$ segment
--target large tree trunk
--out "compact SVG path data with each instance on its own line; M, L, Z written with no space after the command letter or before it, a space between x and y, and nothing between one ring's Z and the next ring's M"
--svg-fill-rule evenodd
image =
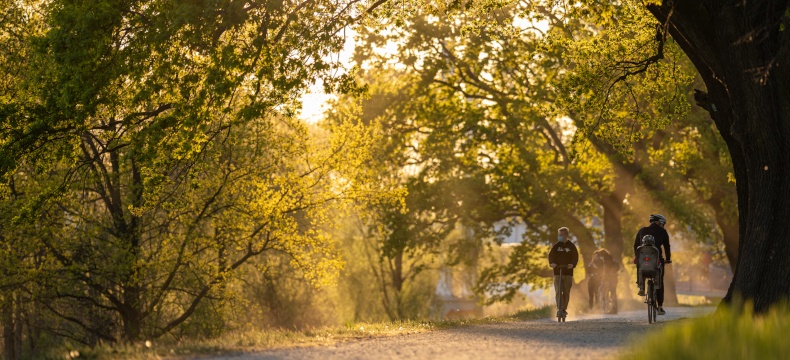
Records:
M640 168L632 163L629 163L610 147L597 146L598 149L606 154L614 168L615 174L613 190L601 203L604 208L604 218L605 246L620 266L633 266L630 260L623 263L623 256L631 260L633 255L631 250L625 251L625 249L630 249L630 241L626 242L626 238L630 240L632 235L623 236L622 217L624 207L623 203L627 195L635 192L635 177ZM627 303L633 301L635 292L631 291L631 284L635 283L635 279L629 275L627 270L620 270L618 274L617 296L620 303ZM603 144L599 140L597 144Z
M669 265L665 267L664 274L664 305L671 306L678 305L679 301L678 303L676 288L676 281L673 266Z
M580 221L573 213L565 213L564 216L567 222L567 226L571 232L576 238L579 246L579 254L581 259L584 264L589 264L592 258L592 255L597 248L594 241L594 237L585 224Z
M138 263L142 256L142 245L141 226L139 217L125 212L121 210L118 216L121 220L117 220L117 227L128 245L129 257L129 262L126 266L126 273L123 278L123 291L124 307L121 311L123 326L123 340L130 342L140 341L144 316L142 312L143 302L143 288L141 284ZM131 205L138 208L143 206L143 182L141 173L134 158L131 158L131 177L130 181ZM110 154L113 172L117 177L120 172L119 155L117 151ZM115 186L117 199L116 203L121 204L122 195L119 186Z
M634 175L633 173L625 169L621 165L613 163L616 172L613 190L598 202L602 205L604 212L604 246L618 263L622 263L624 248L624 242L622 226L623 201L628 193L633 191Z
M403 252L401 251L393 258L394 266L392 270L392 283L394 291L395 308L394 311L397 314L398 320L402 320L406 318L404 310L402 306L403 287L405 280L403 274Z
M615 191L609 192L601 202L604 212L603 220L604 236L604 247L610 252L614 259L620 263L623 256L623 239L621 219L622 219L623 203L624 197L620 197Z
M786 239L790 231L790 223L786 219L790 212L790 174L786 173L790 166L790 75L790 49L788 45L790 31L779 31L783 17L788 8L788 1L713 2L679 1L673 2L667 1L661 5L652 5L647 7L659 21L666 22L671 34L695 65L705 82L709 93L707 109L726 143L732 159L738 196L740 241L735 276L724 302L730 302L735 296L753 300L756 311L761 312L790 294L790 242Z

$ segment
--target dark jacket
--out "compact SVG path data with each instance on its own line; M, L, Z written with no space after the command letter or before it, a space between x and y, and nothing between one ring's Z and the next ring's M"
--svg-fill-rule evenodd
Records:
M671 261L671 257L669 237L667 231L657 224L651 224L650 226L641 228L636 236L633 248L634 248L634 256L636 256L637 247L641 246L641 240L646 235L652 235L655 239L655 246L659 251L659 255L663 260L662 246L666 254L666 261Z
M587 267L587 274L591 277L600 278L605 271L608 276L606 277L616 277L619 265L608 252L599 252L600 250L594 253L589 265Z
M550 264L554 263L558 266L554 270L554 275L560 275L560 266L563 266L562 275L566 275L573 276L573 269L568 269L567 264L573 264L575 268L578 263L578 252L576 246L570 241L566 242L558 242L551 247L548 258Z

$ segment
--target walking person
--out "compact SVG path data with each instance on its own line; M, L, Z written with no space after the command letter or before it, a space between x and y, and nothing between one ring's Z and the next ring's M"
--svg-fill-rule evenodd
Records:
M552 246L548 256L549 263L554 272L554 286L558 311L563 317L567 315L567 310L570 294L570 290L573 283L573 270L578 263L578 252L576 247L569 239L569 231L567 227L563 227L558 230L558 242Z
M617 276L617 272L619 269L619 264L613 258L607 249L598 249L593 254L592 259L587 267L588 281L589 307L591 311L595 305L596 299L600 303L605 301L599 296L608 296L611 302L610 308L605 310L610 313L617 313L617 298L616 294ZM605 290L603 293L598 292L602 285Z
M659 250L659 257L663 266L671 263L671 257L669 237L665 229L666 219L663 215L657 214L652 214L649 218L650 225L642 228L638 231L634 244L635 264L636 262L637 248L642 245L643 236L650 235L654 238L654 246ZM658 315L665 315L665 310L663 309L664 293L664 282L663 275L664 271L660 271L659 287L656 291L656 298L658 305ZM639 296L645 296L644 284L637 279L639 287ZM663 257L663 252L666 252L666 258Z
M588 291L589 309L592 310L597 302L602 300L597 296L599 295L598 290L600 286L603 275L603 271L600 270L604 267L603 258L599 252L600 250L593 253L592 259L586 267L586 273L588 277Z

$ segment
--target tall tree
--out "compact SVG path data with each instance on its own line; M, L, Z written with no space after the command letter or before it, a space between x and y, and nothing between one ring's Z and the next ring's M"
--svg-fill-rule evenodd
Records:
M463 100L442 98L444 94L428 91L421 85L419 76L388 68L377 68L375 72L361 72L369 90L360 98L356 96L343 96L335 102L327 114L327 123L350 121L381 131L381 141L373 147L376 154L368 166L377 171L380 182L402 190L405 194L403 206L394 208L391 204L369 204L363 221L367 224L362 236L372 245L371 263L382 293L383 304L391 320L413 317L404 306L406 290L423 271L430 268L440 251L447 248L448 235L460 226L468 227L477 241L491 233L489 224L502 215L494 214L498 205L497 193L485 183L483 174L471 166L464 166L470 159L463 141L450 135L449 127L455 123L442 120L449 117L477 119L478 113L466 107ZM454 251L444 258L450 262L460 256Z
M640 62L656 52L656 37L664 34L650 14L634 2L606 6L604 12L592 12L589 7L569 8L538 2L527 2L496 9L484 16L489 26L476 28L463 21L465 15L418 16L384 34L376 32L362 34L371 47L363 47L356 59L364 66L380 68L399 61L410 72L419 76L423 88L447 98L463 98L467 108L479 107L479 118L441 117L414 120L413 128L439 141L437 134L445 129L463 130L466 137L458 143L478 146L477 157L484 153L489 161L481 166L488 182L500 190L502 202L511 202L521 215L539 213L538 217L524 219L538 227L552 221L569 223L579 237L583 256L596 247L595 237L579 219L591 215L603 215L604 245L619 257L623 255L623 243L631 241L632 232L622 229L622 215L630 209L625 203L626 197L645 190L652 195L656 204L651 211L668 208L683 223L691 225L697 233L706 237L714 223L706 217L708 209L700 206L697 196L688 197L690 186L704 182L709 173L694 172L672 165L664 148L673 149L706 126L685 115L689 108L689 91L694 72L676 45L660 43L660 62ZM585 210L563 214L555 210L565 201ZM708 162L716 174L726 173L728 161ZM566 184L579 193L567 198L556 184ZM398 51L375 54L376 47L398 46ZM728 193L725 179L724 186L716 185L722 197ZM698 199L707 204L710 195L705 193ZM546 197L537 196L544 191L553 193ZM517 272L518 259L511 269Z
M790 75L787 62L790 57L790 36L788 32L790 1L751 1L744 4L724 1L710 1L699 3L672 1L662 1L646 5L648 10L662 23L695 65L708 89L697 94L698 103L709 112L728 148L732 161L738 196L740 242L735 276L728 292L726 300L740 297L753 300L756 311L765 311L773 304L790 296L790 271L785 263L789 261L790 243L785 238L790 229L788 223L781 220L790 213L790 178L786 173L790 160L790 110L788 110Z
M410 19L411 28L403 30L404 34L378 35L373 27L363 33L368 44L359 49L356 59L361 67L375 69L368 78L373 99L360 101L363 108L383 104L380 119L383 128L394 133L391 137L403 142L414 159L412 166L420 171L423 181L450 186L444 191L447 196L460 195L453 191L464 183L475 184L472 197L457 197L468 225L492 228L495 222L517 217L529 225L530 239L522 246L531 251L538 249L537 244L551 241L554 228L564 225L572 227L582 246L582 254L589 258L595 249L596 234L579 218L595 212L594 202L586 202L573 176L598 176L591 171L583 172L575 167L567 168L570 160L560 139L561 126L554 127L530 109L528 101L513 101L502 94L490 95L499 97L499 103L488 98L485 91L468 85L467 93L447 83L463 82L465 68L478 66L472 59L486 50L477 40L458 36L461 28L442 18L437 22L427 16ZM396 54L380 54L374 49L390 40L403 45ZM399 90L388 98L378 99L376 90L382 86L402 83ZM533 281L536 275L542 273L542 267L534 267L516 282ZM519 57L514 55L502 60L496 52L487 61L511 62ZM403 69L387 66L396 58L408 67ZM513 266L519 265L519 259L514 259ZM491 40L486 36L480 42ZM471 51L460 52L464 47Z
M292 257L294 265L317 275L336 272L339 266L330 241L317 228L328 220L323 212L327 203L368 196L360 181L359 162L364 162L367 136L347 126L327 143L313 142L304 124L295 117L297 96L315 79L323 79L328 89L346 89L340 64L328 57L343 47L342 28L368 15L383 2L335 1L284 2L280 1L107 1L9 2L9 22L3 22L0 35L5 44L0 66L4 80L0 93L0 168L6 184L19 183L23 206L6 206L29 228L24 239L2 236L4 247L23 240L47 259L36 271L43 275L25 289L39 298L48 311L62 320L59 333L87 343L163 336L185 322L202 302L223 297L223 288L249 260L271 251Z

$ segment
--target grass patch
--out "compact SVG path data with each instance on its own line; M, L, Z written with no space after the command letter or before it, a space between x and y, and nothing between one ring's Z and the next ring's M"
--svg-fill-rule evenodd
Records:
M487 324L536 319L550 317L553 313L553 307L545 306L540 308L520 311L510 316L444 321L431 321L427 322L411 321L372 323L356 323L343 326L331 326L298 331L278 329L255 330L253 329L230 332L217 338L176 342L146 342L135 344L123 344L101 345L94 347L64 348L49 355L49 359L119 359L142 360L170 358L179 358L183 356L258 351L269 349L334 344L340 342L369 338L423 333L430 331L477 324Z
M678 306L708 306L715 305L721 302L722 297L712 297L697 295L685 295L677 294Z
M551 305L547 305L542 307L533 309L528 309L520 311L514 314L512 318L519 320L531 320L554 317L555 313L555 307Z
M509 316L497 317L489 317L455 320L430 322L434 327L434 329L452 328L467 325L500 323L512 321L520 321L533 320L552 317L554 314L554 306L550 305L546 305L539 308L532 308L521 310Z
M255 329L232 331L216 338L204 339L191 339L178 342L166 341L151 341L134 344L104 344L90 348L64 349L50 355L51 359L68 359L72 358L87 359L126 359L139 360L158 359L170 357L176 358L186 355L201 355L234 352L246 352L277 348L332 344L345 341L368 338L420 333L436 329L435 324L430 322L405 321L389 323L360 323L300 330L270 329Z
M739 313L726 309L720 309L714 314L704 318L683 321L677 324L668 325L660 331L633 343L621 359L688 359L701 360L742 359L773 359L787 357L790 352L790 343L787 339L787 335L790 331L790 308L786 306L778 306L765 314L755 315L749 310Z

